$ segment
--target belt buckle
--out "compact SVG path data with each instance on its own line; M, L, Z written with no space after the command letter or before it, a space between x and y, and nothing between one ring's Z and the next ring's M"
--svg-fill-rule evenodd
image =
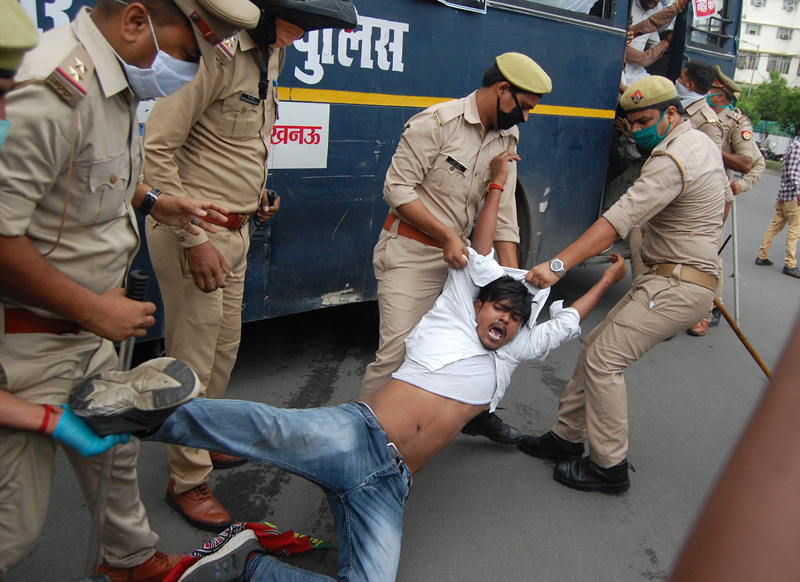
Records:
M236 230L240 230L244 228L244 226L248 224L252 215L252 213L248 213L246 214L242 214L241 216L241 220Z

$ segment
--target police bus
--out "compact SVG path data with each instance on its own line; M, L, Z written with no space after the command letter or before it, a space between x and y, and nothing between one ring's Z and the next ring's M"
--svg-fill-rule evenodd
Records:
M480 86L482 74L498 54L514 50L532 56L553 80L553 92L544 97L520 131L518 177L516 200L521 238L519 249L520 267L529 267L550 257L576 239L625 188L606 187L606 173L630 11L629 0L355 0L360 20L356 29L311 31L291 46L280 80L280 117L273 130L268 186L281 196L281 210L272 221L252 234L243 311L244 322L376 298L377 284L373 275L372 251L389 209L382 199L384 177L407 119L422 109L444 100L465 96ZM693 18L692 7L680 14L674 24L675 35L668 53L650 67L652 72L676 79L687 59L706 60L733 78L742 3L716 0L716 15L701 20ZM86 0L22 0L23 5L43 30L69 23ZM149 268L145 240L134 266ZM163 336L161 317L147 338ZM156 285L151 285L150 298L160 306ZM148 103L141 107L142 118L146 118Z

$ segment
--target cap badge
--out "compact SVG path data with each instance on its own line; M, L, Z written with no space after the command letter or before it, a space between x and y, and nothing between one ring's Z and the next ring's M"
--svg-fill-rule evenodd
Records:
M632 94L630 98L635 103L633 104L638 104L644 97L641 92L638 89L636 92Z

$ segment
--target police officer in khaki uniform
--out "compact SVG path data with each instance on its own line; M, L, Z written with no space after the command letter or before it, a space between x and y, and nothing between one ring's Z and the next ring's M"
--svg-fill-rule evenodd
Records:
M380 341L375 361L367 367L359 398L365 398L383 386L403 362L405 351L404 340L441 293L450 266L457 268L466 266L466 245L478 207L490 187L502 190L495 241L499 262L505 266L517 267L516 248L519 238L515 204L517 124L527 120L528 113L552 87L551 79L531 58L518 53L507 53L497 57L496 63L485 72L481 88L467 97L436 105L414 116L408 121L386 177L383 195L390 211L374 251L374 267L377 280L380 315ZM502 443L513 444L519 441L520 433L487 412L465 427L467 434L482 434Z
M619 237L624 237L635 224L646 224L641 254L648 271L636 279L631 290L609 313L605 320L590 333L583 345L573 376L560 400L557 425L541 437L524 436L518 448L533 456L560 459L553 476L558 482L580 490L624 491L629 488L627 453L627 399L623 371L667 337L687 328L707 311L713 297L718 272L717 247L724 209L724 192L728 185L719 152L708 138L692 128L678 113L676 87L664 77L652 76L632 84L620 100L639 146L653 151L635 184L585 234L550 261L533 268L526 278L533 284L544 288L557 282L568 269L601 252ZM585 439L590 442L590 456L583 457Z
M187 363L197 374L209 398L223 398L237 356L241 331L241 313L249 244L248 220L258 210L261 220L268 220L279 208L279 199L270 203L265 189L269 140L278 111L277 80L288 45L303 35L302 29L280 18L276 19L272 44L259 46L252 39L258 35L242 31L222 42L215 58L204 59L205 64L192 82L167 99L159 100L148 117L144 139L146 181L156 188L191 199L205 198L221 204L231 212L215 233L189 237L181 230L164 225L151 216L147 220L147 236L150 254L164 301L166 354ZM211 493L206 480L213 467L228 468L246 461L209 451L171 445L167 447L171 476L167 489L166 501L193 526L217 532L231 524L230 515ZM259 94L263 50L268 52L268 88L263 100Z
M714 79L714 70L709 64L702 61L690 61L683 70L679 78L675 83L677 93L686 115L692 127L708 135L721 151L723 144L723 129L715 112L706 101L705 97Z
M739 86L721 72L718 65L714 67L715 79L707 96L707 101L715 111L723 127L723 160L730 185L731 194L735 196L752 188L759 179L765 168L765 161L752 136L752 126L749 119L733 107L741 92ZM705 318L686 332L693 336L704 336L709 328L718 325L721 315L719 308L713 307ZM722 253L719 257L720 274L715 297L721 301L723 288ZM734 180L734 171L744 174L740 180ZM731 197L726 199L726 218L728 207L733 201ZM724 237L722 232L720 242L721 247Z
M46 406L38 435L22 426L0 431L0 578L30 552L44 522L54 464L54 443L46 436L65 412L52 406L66 403L71 391L88 376L117 367L113 341L142 336L153 322L154 304L129 301L120 285L139 244L133 207L148 209L161 220L199 232L189 221L197 217L223 216L224 209L214 204L166 196L157 201L145 197L146 187L137 190L141 155L136 108L141 97L168 93L189 80L198 67L201 32L193 30L188 15L208 32L235 30L237 1L214 7L215 19L203 8L212 1L178 0L145 0L128 4L112 0L99 0L91 13L84 8L72 24L44 34L40 45L25 57L5 106L11 129L0 159L0 319L0 388L22 400ZM103 535L104 561L100 569L114 581L160 581L180 558L155 551L158 536L151 531L139 494L136 471L138 440L117 447ZM80 449L64 446L90 508L97 488L100 457L84 458Z

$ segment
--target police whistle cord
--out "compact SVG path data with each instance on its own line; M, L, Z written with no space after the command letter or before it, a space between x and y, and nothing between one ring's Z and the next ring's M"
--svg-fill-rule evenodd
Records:
M111 449L110 454L105 455L102 459L97 488L92 520L88 551L85 571L90 580L102 581L105 576L96 577L99 565L102 561L101 556L101 541L105 520L113 468L117 446ZM127 297L135 301L145 301L150 274L147 270L133 270L128 273L126 285ZM130 369L135 342L135 338L131 337L121 342L117 370L125 371Z
M737 336L754 359L763 372L764 372L768 379L771 379L771 372L753 347L743 334L730 315L716 296L714 299L714 304L720 311L724 317L731 326Z

